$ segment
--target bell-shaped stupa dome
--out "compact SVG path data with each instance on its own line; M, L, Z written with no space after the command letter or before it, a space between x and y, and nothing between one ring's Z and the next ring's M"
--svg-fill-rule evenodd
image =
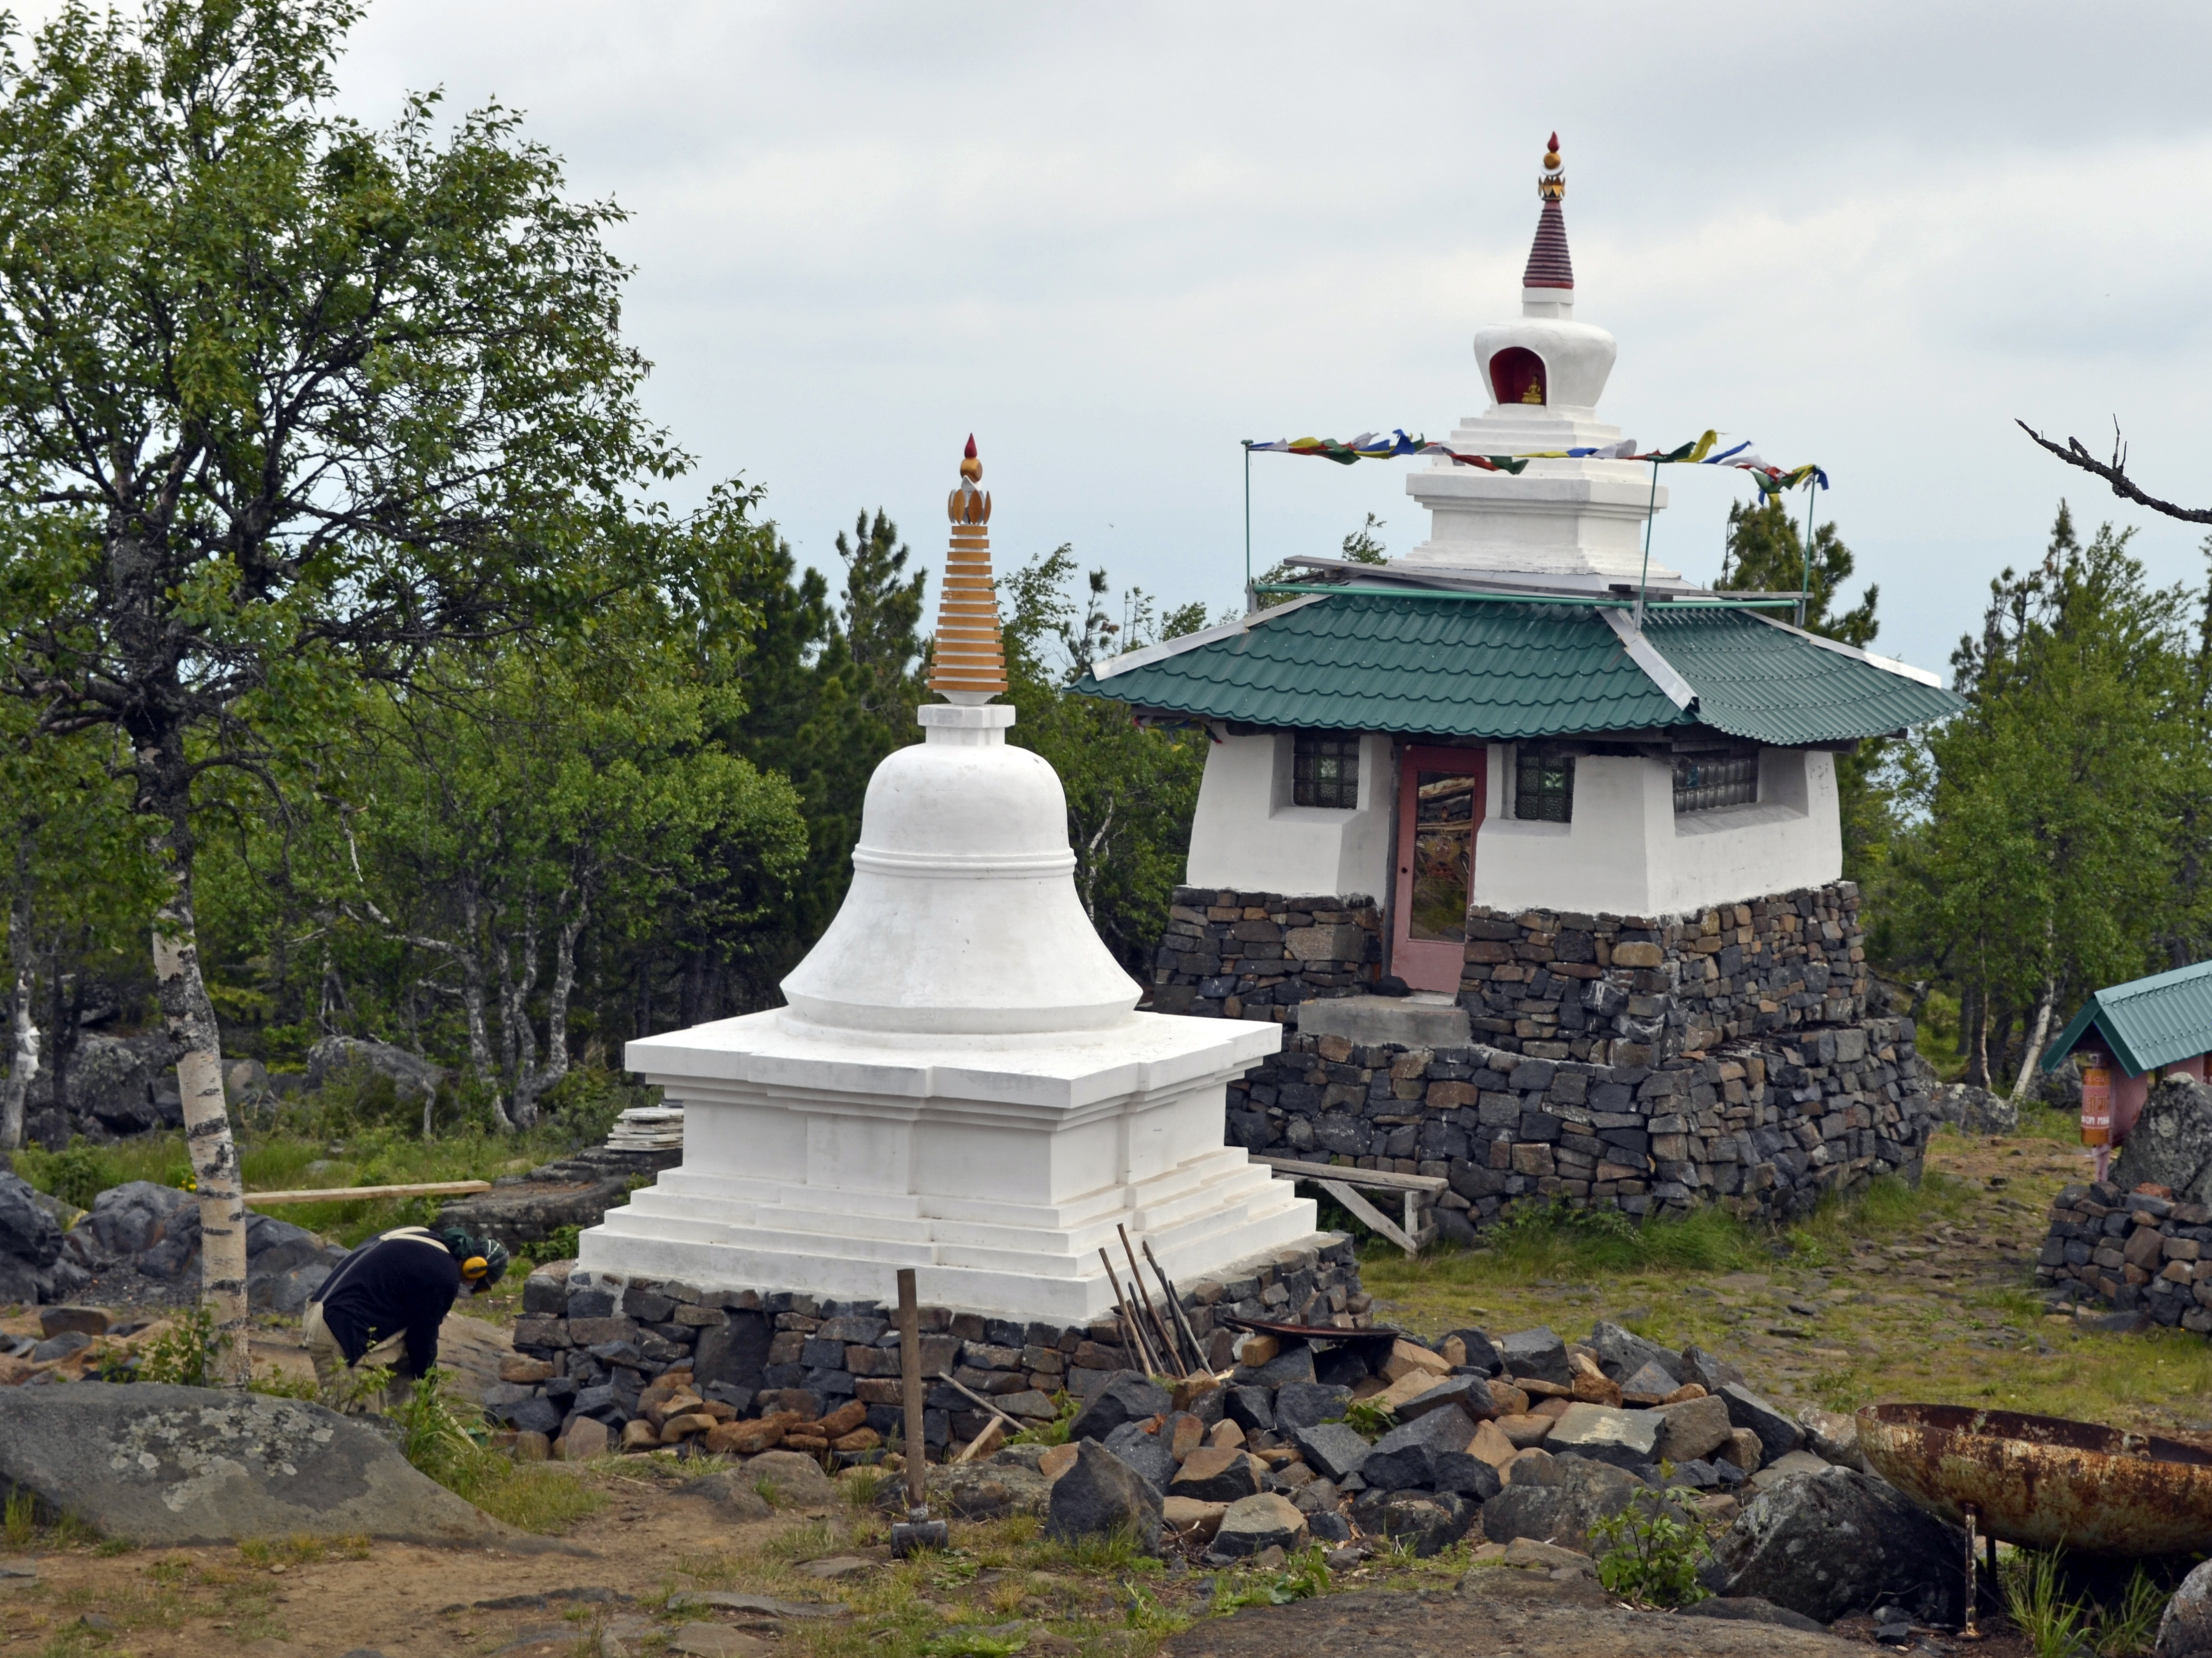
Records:
M929 683L950 700L917 711L927 740L896 751L878 766L866 791L852 884L831 926L781 985L792 1011L811 1023L860 1033L998 1035L1094 1029L1130 1018L1141 992L1101 941L1076 893L1063 788L1043 758L1004 742L1015 710L990 700L1007 688L988 544L991 497L978 488L981 469L972 437L947 509L953 526Z

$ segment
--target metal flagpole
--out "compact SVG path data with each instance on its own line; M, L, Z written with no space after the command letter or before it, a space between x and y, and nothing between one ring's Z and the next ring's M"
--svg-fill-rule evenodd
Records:
M1252 444L1248 440L1243 443L1244 476L1244 525L1245 583L1248 614L1257 609L1256 595L1254 592L1251 556L1250 455Z
M1809 594L1809 566L1813 532L1814 506L1817 497L1818 479L1816 475L1808 477L1808 502L1802 549L1802 574L1796 613L1796 625L1802 629L1806 623Z
M1659 461L1654 460L1652 464L1652 480L1650 501L1647 506L1647 524L1642 574L1639 578L1638 596L1633 620L1636 629L1640 632L1643 627L1653 520L1656 515L1656 497Z

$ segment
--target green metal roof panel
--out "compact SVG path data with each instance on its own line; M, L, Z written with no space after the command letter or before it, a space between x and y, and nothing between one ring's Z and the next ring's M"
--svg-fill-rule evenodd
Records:
M2124 1070L2132 1077L2212 1051L2212 962L2204 962L2095 991L2051 1048L2041 1067L2051 1071L2072 1053L2093 1027L2106 1039Z
M1881 736L1948 714L1963 706L1957 695L1820 644L1741 610L1674 611L1669 606L1647 608L1645 635L1698 692L1698 718L1705 725L1748 740L1784 746Z
M1079 692L1206 719L1308 728L1521 740L1577 732L1633 730L1691 723L1629 659L1621 643L1587 605L1488 604L1445 598L1336 594L1182 653L1160 658L1099 683L1087 675L1073 687Z
M1486 602L1453 594L1332 594L1176 649L1172 645L1102 682L1086 674L1075 691L1193 717L1269 726L1512 740L1704 725L1768 744L1800 744L1876 736L1956 710L1957 696L1735 610L1649 609L1645 635L1698 694L1692 710L1681 710L1645 674L1597 609L1585 604Z

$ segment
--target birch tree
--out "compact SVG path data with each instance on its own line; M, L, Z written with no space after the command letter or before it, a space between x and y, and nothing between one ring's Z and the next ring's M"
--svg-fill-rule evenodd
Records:
M629 489L679 460L635 408L643 362L618 337L622 269L601 240L617 210L568 199L559 164L496 106L441 124L435 98L415 96L380 133L331 112L334 60L359 9L349 0L149 0L128 17L71 0L29 45L0 60L0 490L16 521L38 526L12 581L0 671L52 739L104 727L122 734L135 802L166 886L150 929L161 1007L173 1041L201 1212L205 1295L215 1312L228 1383L248 1376L243 1204L222 1087L221 1040L198 956L193 897L196 786L212 768L266 768L293 724L313 721L331 683L404 679L441 641L524 633L586 613L607 588L638 578L621 567Z

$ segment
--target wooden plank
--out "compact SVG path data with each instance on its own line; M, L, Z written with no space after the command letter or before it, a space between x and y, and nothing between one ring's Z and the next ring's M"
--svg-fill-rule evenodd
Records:
M249 1207L289 1204L370 1200L420 1196L466 1195L493 1189L490 1181L468 1181L252 1193L244 1193L244 1203Z
M1407 1191L1439 1194L1449 1187L1444 1178L1310 1163L1267 1156L1255 1156L1254 1160L1267 1164L1278 1172L1295 1177L1334 1180L1376 1189Z
M1334 1180L1322 1180L1319 1183L1360 1220L1399 1247L1410 1256L1417 1254L1420 1246L1355 1190L1342 1181Z

